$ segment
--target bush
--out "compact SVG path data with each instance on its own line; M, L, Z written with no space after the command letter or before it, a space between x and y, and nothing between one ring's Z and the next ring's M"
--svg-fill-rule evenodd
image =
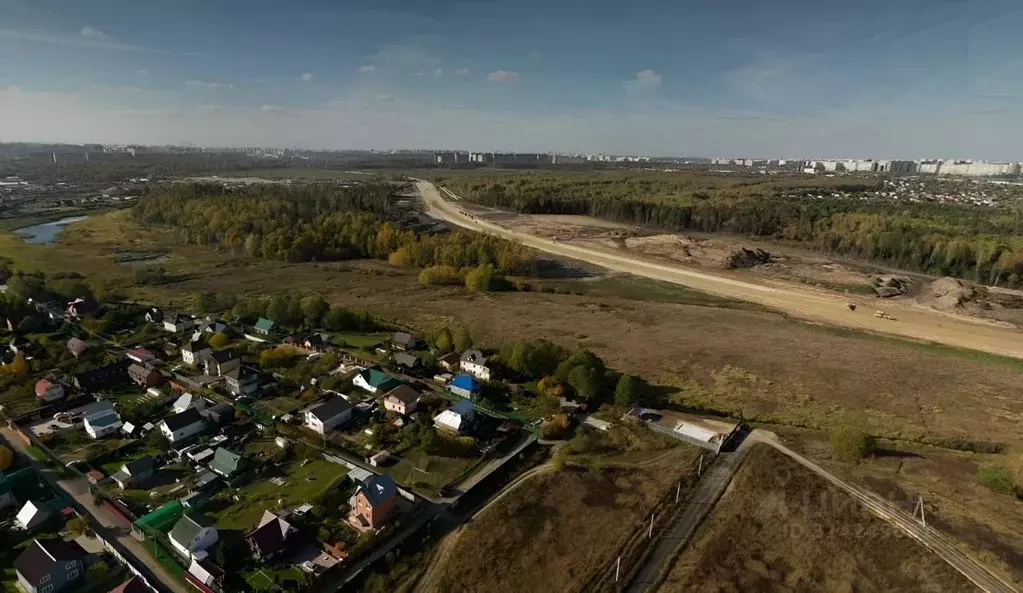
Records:
M1010 471L1004 465L986 465L979 468L976 477L977 482L990 490L1004 494L1016 494L1017 488L1014 479Z
M425 286L436 285L459 285L463 283L463 279L458 269L448 266L439 265L425 268L421 271L418 277L419 283Z
M229 336L222 332L218 332L209 339L208 344L214 349L220 350L229 344L231 340Z
M829 441L832 449L837 456L846 461L857 461L873 454L876 446L875 439L866 430L861 422L853 420L846 420L830 432Z
M566 414L558 414L551 420L543 423L540 428L540 437L545 440L562 440L572 434L572 422L570 417Z

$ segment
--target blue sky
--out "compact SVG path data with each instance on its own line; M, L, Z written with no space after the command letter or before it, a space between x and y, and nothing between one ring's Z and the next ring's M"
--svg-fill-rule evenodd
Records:
M442 0L175 0L169 3L108 0L0 0L0 140L297 146L315 148L442 148L687 155L941 157L1023 159L1023 110L1023 8L1017 0L862 0L856 3L722 1Z

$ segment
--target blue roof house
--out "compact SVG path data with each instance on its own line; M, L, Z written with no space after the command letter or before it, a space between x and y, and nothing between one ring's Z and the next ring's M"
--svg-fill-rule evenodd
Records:
M465 374L461 374L452 380L448 387L451 392L462 397L469 398L474 398L480 395L482 389L482 385L477 380L470 376Z

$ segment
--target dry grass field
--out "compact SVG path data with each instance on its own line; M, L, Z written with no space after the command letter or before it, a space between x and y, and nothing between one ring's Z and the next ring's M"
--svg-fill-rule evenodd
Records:
M705 520L660 587L659 593L747 591L926 591L930 592L975 591L975 587L938 557L857 505L855 501L776 451L759 445L751 452L716 507Z
M333 302L370 311L382 318L406 321L427 332L446 324L465 324L479 344L497 346L509 339L548 338L569 346L585 346L595 351L617 370L631 372L675 392L671 400L678 405L723 411L743 418L825 429L845 410L862 412L877 435L910 440L935 437L1023 444L1020 423L1023 419L1023 361L969 351L878 336L800 321L750 305L704 295L668 283L618 276L572 281L571 290L583 294L515 293L469 294L460 288L419 286L415 271L398 270L376 261L292 264L251 258L242 254L183 244L174 232L139 228L124 210L72 225L56 245L26 245L13 235L0 233L0 254L13 258L18 266L57 272L82 272L131 296L164 305L184 305L199 291L253 295L292 291L321 293ZM132 268L116 261L126 253L158 254L172 281L158 286L135 286Z
M538 474L498 501L464 527L457 540L431 575L430 582L422 584L422 591L451 593L524 592L543 591L552 593L585 590L589 581L609 568L621 548L636 529L642 529L650 512L663 497L672 495L679 480L689 473L698 454L695 449L681 447L666 453L660 451L650 464L614 465L594 464L588 469L572 466L557 472Z
M881 442L879 455L852 465L835 459L827 442L827 436L819 432L796 429L778 429L777 433L793 448L812 458L833 473L870 489L911 513L918 495L924 498L928 524L955 538L963 549L993 569L998 570L1007 578L1023 585L1023 506L1013 495L991 491L976 481L977 470L984 465L996 464L1019 468L1023 466L1023 454L1013 451L1003 454L986 454L949 450L910 444Z

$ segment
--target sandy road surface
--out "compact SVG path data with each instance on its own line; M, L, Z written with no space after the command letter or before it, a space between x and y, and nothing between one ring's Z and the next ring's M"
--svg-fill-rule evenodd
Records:
M973 349L1023 359L1023 331L1000 326L983 320L972 320L931 311L906 303L891 302L879 303L875 300L851 295L838 295L819 290L777 282L753 282L730 277L724 274L710 274L672 265L653 262L607 249L566 244L512 230L462 213L458 205L443 198L440 191L432 183L417 180L418 189L429 210L453 224L475 231L499 235L544 252L575 259L610 269L682 285L711 294L760 304L808 320ZM878 307L893 316L895 320L878 319L872 315ZM857 311L852 311L845 305L850 302L858 304Z

